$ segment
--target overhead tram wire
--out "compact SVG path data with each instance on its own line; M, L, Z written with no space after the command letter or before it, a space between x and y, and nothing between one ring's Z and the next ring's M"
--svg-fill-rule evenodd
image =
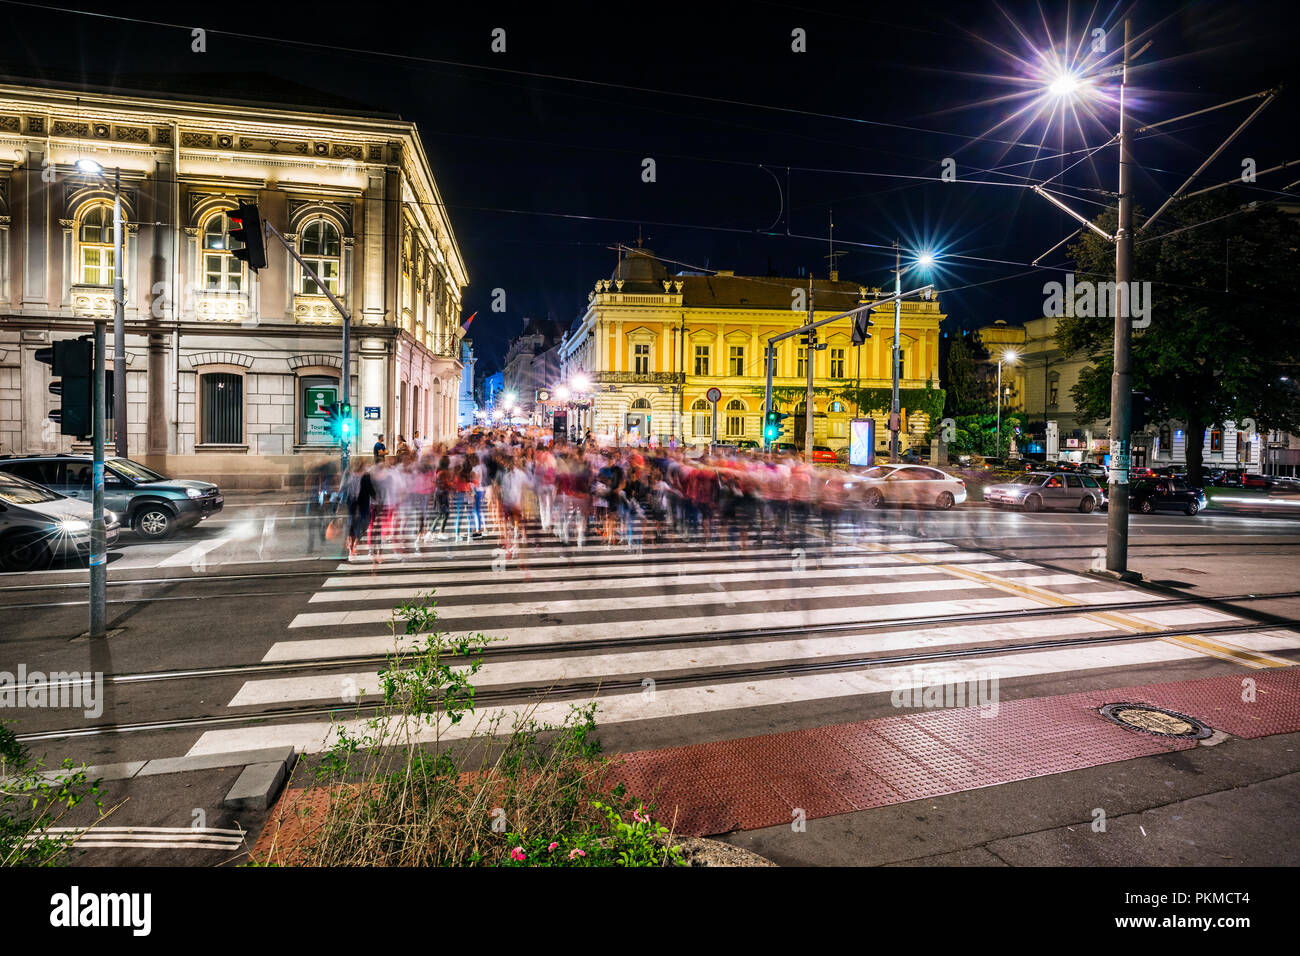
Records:
M613 89L646 95L674 97L715 104L899 130L1023 148L1041 150L1041 144L996 139L978 135L800 109L672 90L663 90L620 83L470 63L446 59L343 46L308 40L275 37L218 28L203 28L210 35L231 37L254 42L332 52L419 64L429 64L466 70L507 74L536 79ZM196 28L194 24L183 24L30 2L26 0L0 0L3 4L59 13L182 31L188 35Z

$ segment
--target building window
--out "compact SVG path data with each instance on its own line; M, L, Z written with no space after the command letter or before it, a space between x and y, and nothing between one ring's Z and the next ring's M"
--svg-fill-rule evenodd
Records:
M704 399L699 399L692 403L691 410L693 414L693 434L698 437L711 437L711 416L709 403Z
M641 375L649 374L650 370L650 344L635 344L633 348L634 368L635 373Z
M1050 407L1054 408L1058 406L1058 400L1059 380L1053 378L1049 384L1048 403Z
M632 402L631 407L634 410L645 410L647 411L651 409L651 404L649 400L644 398L638 398Z
M729 353L730 368L732 376L741 377L745 376L745 367L744 350L743 346L731 346Z
M1166 424L1159 427L1158 438L1159 450L1165 454L1172 454L1172 440L1170 427Z
M694 374L698 376L708 376L710 373L709 369L710 349L709 345L695 345L695 359Z
M243 263L231 254L228 232L229 220L224 211L209 217L204 226L202 239L204 284L204 291L229 292L237 293L241 291L243 272Z
M797 377L805 378L807 374L807 348L798 348L797 353Z
M200 396L202 417L199 441L204 444L241 444L243 439L243 376L232 373L208 373L200 376Z
M299 253L321 278L329 292L339 296L341 292L341 241L338 229L330 220L319 218L309 221L301 231ZM312 280L304 269L301 276L301 292L306 295L323 295L324 291Z
M78 246L77 259L79 266L79 282L86 285L101 286L113 286L115 279L115 262L114 233L112 208L104 204L97 204L90 207L82 216L78 230Z
M1223 449L1223 433L1222 429L1212 429L1210 432L1210 451L1213 453L1222 453Z
M746 409L744 402L734 398L727 406L726 433L728 437L743 437L745 429L745 422L744 413Z
M830 377L836 379L841 379L845 378L845 356L846 350L843 348L832 348L830 351Z

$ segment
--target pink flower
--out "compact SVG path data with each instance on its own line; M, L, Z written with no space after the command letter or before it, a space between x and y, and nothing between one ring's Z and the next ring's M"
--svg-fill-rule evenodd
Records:
M644 816L638 811L634 811L633 814L635 821L639 823L650 823L650 818L648 815ZM640 810L644 810L644 805L638 809Z
M585 857L586 855L585 851L576 848L571 851L569 855L569 859L572 860L576 857Z
M510 858L515 861L524 861L526 857L526 854L521 846L517 846L510 852Z
M558 842L552 842L548 847L548 852L553 852L558 846Z

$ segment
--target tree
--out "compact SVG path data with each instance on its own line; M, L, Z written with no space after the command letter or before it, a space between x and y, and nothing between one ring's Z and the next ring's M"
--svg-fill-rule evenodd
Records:
M1133 280L1150 283L1149 326L1132 330L1133 389L1149 395L1151 421L1174 419L1186 423L1188 480L1200 482L1203 457L1201 437L1209 426L1254 419L1258 429L1300 430L1300 395L1292 381L1300 352L1300 313L1295 306L1300 278L1300 221L1271 207L1239 204L1223 191L1175 203L1152 230L1154 235L1139 234L1134 245ZM1086 421L1110 420L1110 387L1113 368L1113 316L1062 316L1055 331L1058 345L1067 355L1084 350L1091 360L1071 392L1075 404ZM1076 265L1076 283L1114 281L1114 246L1087 230L1069 252ZM1097 219L1098 226L1113 235L1118 218L1113 207Z
M964 335L952 337L949 347L946 366L946 391L948 396L947 413L953 417L977 414L987 409L991 403L986 385L980 378L974 357ZM975 338L978 345L978 334Z

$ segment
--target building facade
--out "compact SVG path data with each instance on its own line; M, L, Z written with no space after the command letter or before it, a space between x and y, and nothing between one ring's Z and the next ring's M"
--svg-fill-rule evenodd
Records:
M808 279L736 276L732 273L671 275L649 249L627 249L610 279L597 280L585 312L575 321L560 350L564 379L590 379L589 405L577 419L579 434L588 429L600 440L620 440L629 436L698 445L715 441L708 390L716 386L722 394L717 410L717 442L763 441L764 352L769 338L807 323ZM814 443L840 449L849 443L849 421L867 415L832 393L846 387L889 388L893 309L891 304L876 316L872 337L863 346L852 346L850 318L834 322L817 330L825 349L812 351L814 387ZM938 387L940 302L915 300L902 303L902 388ZM775 409L789 414L780 441L804 443L807 408L795 390L806 389L808 351L793 337L778 344L773 376ZM850 310L880 293L851 282L816 280L812 289L815 320ZM904 411L903 444L919 443L929 426L928 415ZM887 412L876 412L878 441L887 446Z
M503 371L503 385L506 395L513 395L520 412L515 418L536 419L536 390L553 385L560 375L559 347L564 331L562 325L548 320L531 319L526 321L523 332L512 340L508 348Z
M1056 342L1057 317L1041 317L1013 327L1001 321L978 331L991 363L1011 352L1016 358L1003 362L1004 410L1023 411L1029 418L1031 433L1018 450L1049 460L1104 462L1110 448L1107 422L1088 422L1076 409L1071 393L1083 369L1091 364L1085 353L1063 354ZM1274 447L1284 449L1287 435L1266 436L1231 421L1204 429L1201 439L1204 467L1258 471L1265 463L1270 436ZM1185 466L1189 438L1181 422L1171 421L1150 423L1131 437L1134 467ZM1289 457L1279 452L1277 465Z
M168 475L207 477L233 487L280 485L336 450L323 426L320 402L341 394L341 317L323 292L272 237L267 239L267 266L255 275L229 252L228 215L241 201L257 203L262 217L280 230L351 313L351 398L364 448L380 433L450 437L455 433L462 364L456 331L468 276L416 127L393 116L328 110L234 105L204 100L0 84L0 452L10 453L66 452L90 447L61 436L46 415L59 401L47 392L50 372L33 354L56 340L88 334L95 318L113 318L113 178L118 175L125 225L124 276L129 454ZM85 172L85 159L98 164L103 173Z

